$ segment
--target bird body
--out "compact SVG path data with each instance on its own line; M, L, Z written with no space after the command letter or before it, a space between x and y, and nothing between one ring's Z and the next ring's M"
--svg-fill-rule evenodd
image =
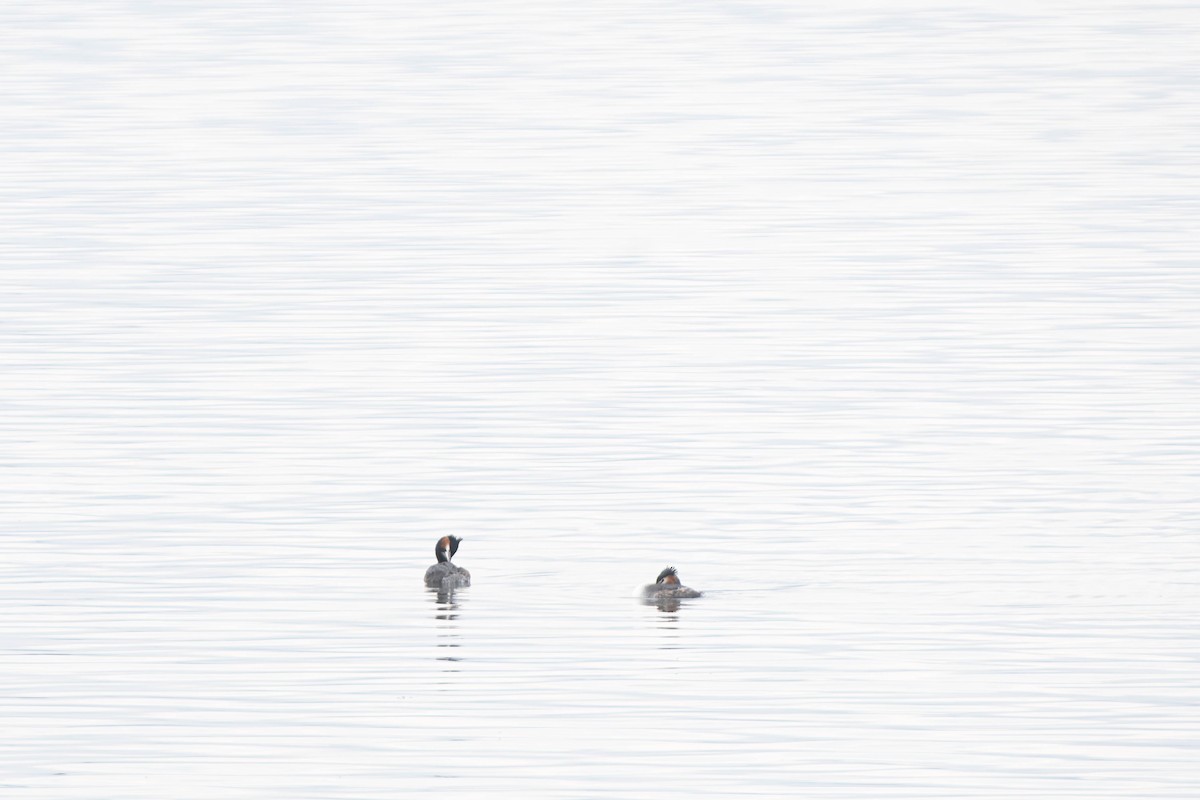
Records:
M645 586L643 590L644 598L652 601L678 599L694 598L702 596L701 592L682 585L674 567L667 567L659 575L655 583Z
M444 536L435 544L435 556L438 561L427 569L424 580L426 587L442 589L450 589L470 586L471 577L469 571L451 563L451 559L457 551L462 539L454 536Z

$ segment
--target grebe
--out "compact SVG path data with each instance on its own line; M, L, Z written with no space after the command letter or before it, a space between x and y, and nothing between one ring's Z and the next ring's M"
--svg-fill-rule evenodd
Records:
M470 571L451 563L451 558L457 551L462 539L454 536L444 536L436 542L435 549L436 563L428 568L425 574L425 585L432 588L449 589L470 586Z
M672 567L667 567L659 574L655 583L644 587L643 594L645 599L653 601L700 597L702 593L696 590L681 585L676 569Z

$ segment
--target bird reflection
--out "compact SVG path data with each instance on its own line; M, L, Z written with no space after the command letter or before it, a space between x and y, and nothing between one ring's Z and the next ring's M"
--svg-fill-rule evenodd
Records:
M678 599L665 599L651 600L653 599L644 601L644 605L656 607L661 612L674 615L671 619L678 620L678 613L681 608L682 604Z
M440 610L453 611L457 611L459 607L457 587L443 587L439 588L431 588L427 590L427 594L432 595Z
M436 660L446 662L459 662L463 658L456 652L461 646L458 624L460 605L457 587L447 587L445 588L431 588L426 591L434 606L434 617L437 627L437 640L435 645L438 650ZM454 672L458 670L446 667L443 672Z
M677 612L680 606L677 602L663 602L647 602L643 605L656 607L659 613L647 617L657 632L658 641L657 648L661 650L677 650L681 648L681 614Z

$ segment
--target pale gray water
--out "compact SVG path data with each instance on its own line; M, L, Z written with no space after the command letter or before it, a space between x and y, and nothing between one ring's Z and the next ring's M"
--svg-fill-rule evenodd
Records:
M1186 4L601 3L288 4L72 2L9 6L3 23L1 279L0 797L23 799L520 797L914 797L1194 798L1200 794L1200 264L1197 260L1200 171L1200 11ZM438 535L455 532L476 584L445 605L421 586ZM671 612L638 604L636 591L669 563L706 596Z

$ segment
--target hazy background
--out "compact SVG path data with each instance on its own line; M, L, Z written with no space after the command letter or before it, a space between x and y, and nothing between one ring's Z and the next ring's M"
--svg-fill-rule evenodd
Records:
M1200 11L1186 3L389 3L45 2L0 10L0 514L0 795L18 800L469 797L916 797L1193 798L1200 794L1200 270L1197 257L1200 171ZM458 558L476 582L447 604L420 585L437 537L464 535ZM669 563L706 596L671 612L638 604L635 593Z

